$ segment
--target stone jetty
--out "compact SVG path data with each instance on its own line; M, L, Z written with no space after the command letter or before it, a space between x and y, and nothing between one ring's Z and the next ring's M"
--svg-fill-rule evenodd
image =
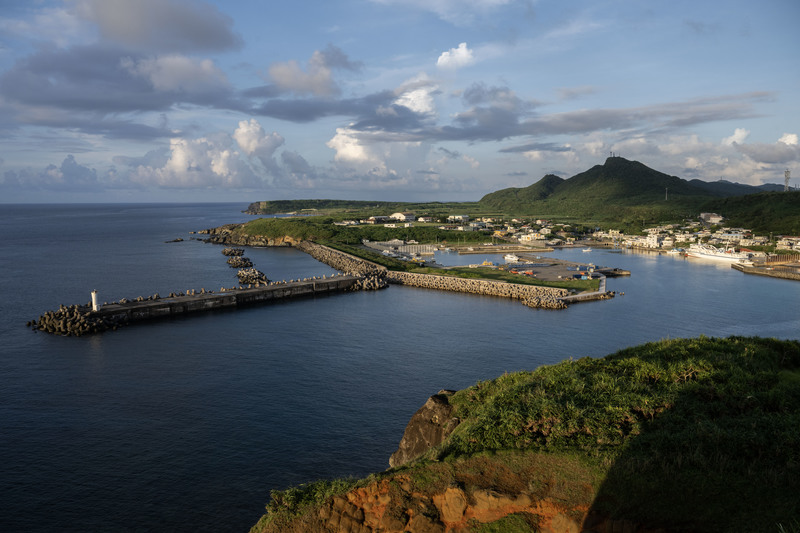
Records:
M451 277L426 274L390 271L387 275L389 283L432 289L509 298L519 300L530 307L549 309L564 309L568 306L560 299L569 295L569 291L565 289L510 283L500 281Z
M93 312L91 303L86 305L60 306L56 311L47 311L36 320L28 321L27 326L37 330L59 335L70 336L79 336L98 333L109 330L115 330L122 324L113 317L101 315Z
M185 293L171 293L166 298L156 295L106 304L94 311L91 305L60 306L57 311L48 311L35 320L30 321L26 324L35 330L67 336L80 336L115 329L130 322L182 315L195 312L227 308L294 297L339 292L382 289L392 284L515 299L530 307L546 309L564 309L572 299L580 300L564 289L481 279L471 279L428 274L390 271L384 267L358 257L309 241L299 241L292 244L298 249L343 273L332 277L312 278L275 282L270 282L264 274L254 268L239 270L240 286L230 288L221 288L220 292L190 290ZM231 257L242 257L243 249L226 248L222 254ZM590 295L592 299L597 299L597 295ZM612 292L603 297L612 297Z

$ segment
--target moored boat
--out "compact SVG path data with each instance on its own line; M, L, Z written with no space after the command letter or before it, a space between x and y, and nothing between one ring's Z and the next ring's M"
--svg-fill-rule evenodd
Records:
M733 248L720 249L710 245L700 244L692 244L686 251L686 255L690 257L720 261L732 262L731 263L750 260L752 254L745 252L738 252Z

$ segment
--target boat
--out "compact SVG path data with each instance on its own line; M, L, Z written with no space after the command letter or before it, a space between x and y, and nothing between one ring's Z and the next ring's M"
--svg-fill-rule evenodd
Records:
M589 247L589 248L582 249L582 252L591 252L592 250L593 249Z
M517 255L513 254L507 254L504 256L504 260L510 263L518 262L520 258Z
M669 250L668 249L667 254L672 255L679 255L683 253L683 249L677 248L673 248Z
M690 257L720 261L724 261L732 263L750 260L752 254L745 252L736 252L734 248L730 248L720 249L710 245L702 244L692 244L686 251L686 255Z

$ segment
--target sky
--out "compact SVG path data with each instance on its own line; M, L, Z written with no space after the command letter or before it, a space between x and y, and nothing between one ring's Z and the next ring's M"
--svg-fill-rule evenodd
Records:
M638 0L298 0L287 2L245 0L0 0L0 203L73 202L227 202L317 198L404 201L474 201L497 189L528 186L550 173L567 178L602 163L612 153L684 179L783 184L785 169L793 172L792 186L800 185L800 3L795 0L658 1Z

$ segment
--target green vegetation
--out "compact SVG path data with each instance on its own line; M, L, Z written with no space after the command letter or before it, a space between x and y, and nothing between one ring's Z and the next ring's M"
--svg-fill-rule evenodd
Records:
M568 507L584 505L609 516L672 531L734 532L795 532L800 521L800 368L800 342L761 338L702 338L665 340L623 350L600 359L584 358L499 377L457 392L450 400L460 424L444 442L413 463L363 480L363 484L399 475L410 478L413 491L424 494L440 493L449 487L489 489L508 496L525 492L558 501ZM525 514L508 516L493 525L475 525L474 531L536 531L535 522ZM285 519L298 507L284 504L286 497L278 493L268 511Z
M235 232L276 238L286 235L296 239L333 241L349 244L359 244L365 239L373 241L385 241L393 239L415 240L421 243L454 243L470 244L491 242L492 237L480 232L466 232L438 229L439 224L418 225L408 228L388 228L381 224L375 225L343 226L334 225L334 219L329 217L316 216L310 217L268 218L257 219L249 222Z
M689 181L659 172L641 163L611 156L605 163L566 179L550 174L525 188L508 188L486 194L479 202L423 203L328 200L295 200L254 202L247 211L257 214L294 213L308 215L323 215L333 220L352 218L366 218L372 215L411 211L417 216L427 215L439 218L454 214L468 214L472 216L512 217L533 216L568 223L588 223L594 226L619 229L629 234L638 233L645 226L697 218L701 212L716 212L727 218L726 225L749 228L757 232L794 235L800 234L800 192L763 192L767 189L775 189L774 185L757 187L721 181L717 182ZM387 240L381 236L371 240Z
M346 479L320 480L284 490L270 490L270 501L267 507L267 512L251 530L257 530L267 527L280 529L294 518L315 507L331 497L343 494L359 485L358 480L351 478Z
M720 213L726 216L726 226L744 227L763 234L774 232L775 234L800 235L800 191L771 192L715 199L709 201L702 206L703 211Z
M482 207L476 202L424 202L420 203L402 202L367 201L317 199L307 199L305 200L282 200L257 202L250 204L247 212L254 214L282 214L289 213L334 216L341 218L359 216L367 217L375 214L376 210L388 215L394 212L412 211L419 216L445 216L466 211L474 213L482 211Z
M488 194L479 201L486 206L507 211L533 214L540 213L549 217L579 219L589 221L637 224L679 220L697 215L699 205L711 197L708 192L677 177L667 175L649 168L638 162L612 156L604 163L560 182L556 176L547 176L540 181L524 189L507 189ZM667 190L670 198L665 199Z

